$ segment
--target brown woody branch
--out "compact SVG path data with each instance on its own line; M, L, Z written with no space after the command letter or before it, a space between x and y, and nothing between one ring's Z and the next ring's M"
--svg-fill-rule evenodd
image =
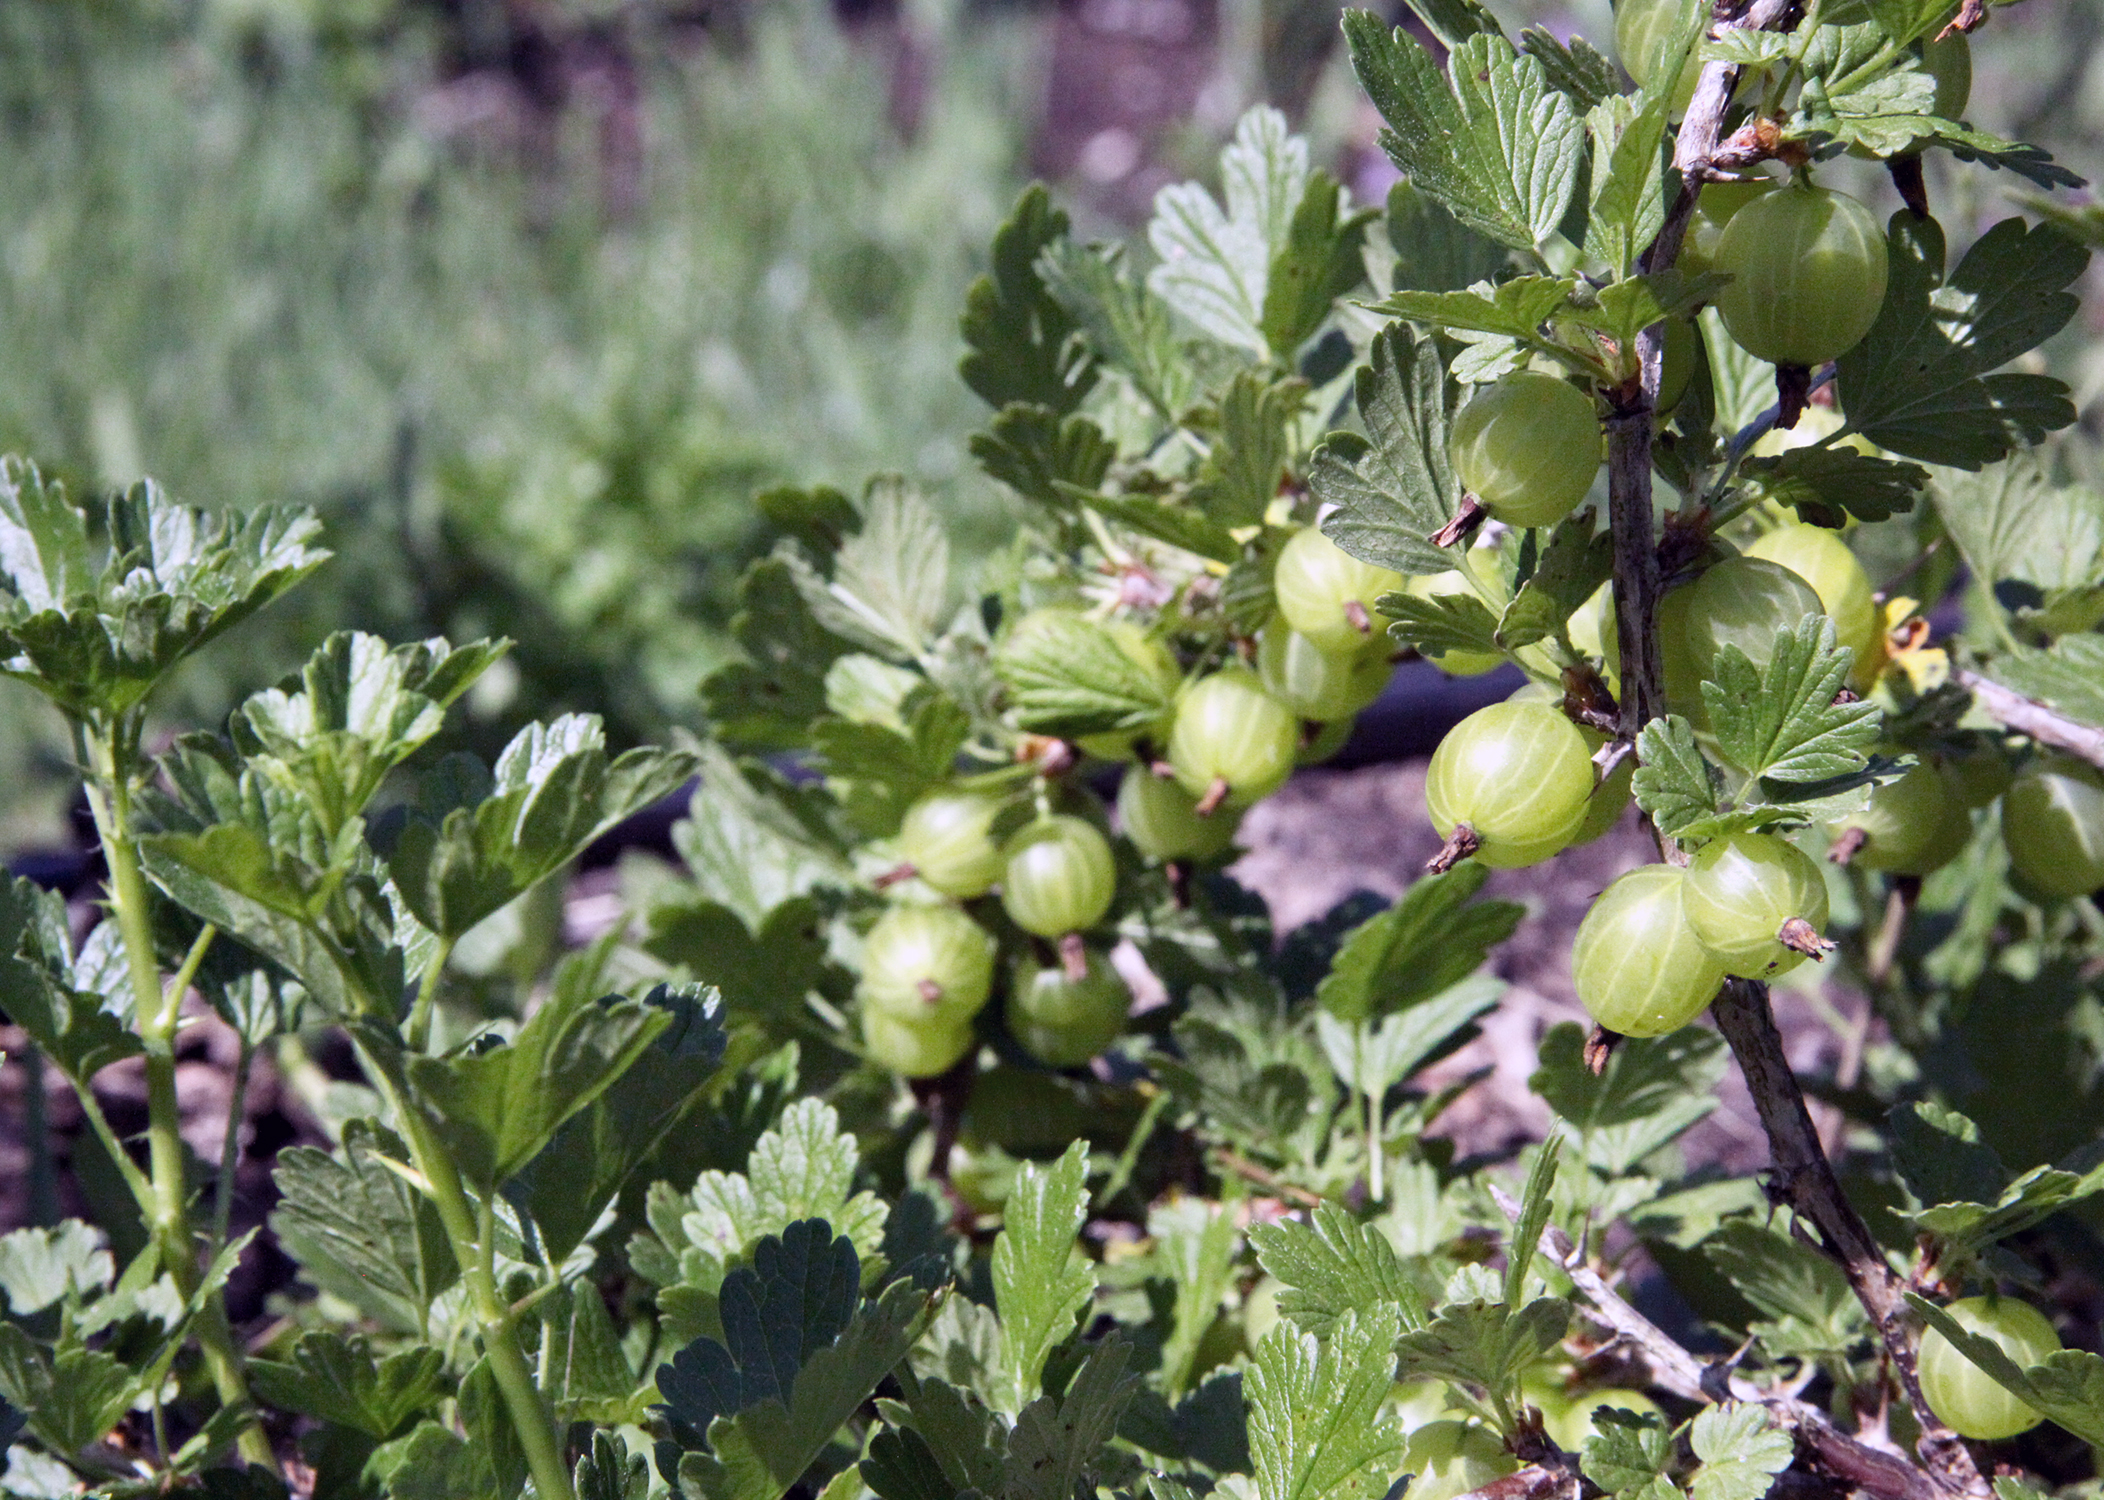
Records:
M1770 1194L1816 1228L1827 1252L1839 1263L1872 1322L1922 1433L1917 1447L1936 1491L1946 1495L1986 1496L1989 1491L1962 1440L1935 1415L1921 1395L1914 1339L1904 1298L1905 1285L1846 1196L1820 1142L1770 1009L1766 985L1732 978L1713 1003L1710 1012L1738 1060L1771 1147Z
M1968 669L1956 671L1956 680L1970 692L1977 706L2005 727L2025 735L2039 743L2067 752L2104 769L2104 730L2070 721L2042 704Z
M1840 1187L1815 1131L1768 1006L1765 986L1733 979L1711 1008L1744 1073L1770 1143L1774 1193L1819 1230L1869 1312L1921 1430L1922 1470L1868 1448L1819 1419L1818 1425L1791 1412L1792 1423L1817 1461L1863 1488L1899 1500L1962 1495L1984 1500L1990 1493L1963 1444L1928 1408L1920 1391L1913 1344L1898 1279ZM1664 327L1654 325L1638 339L1640 378L1612 394L1608 420L1610 517L1616 571L1617 627L1623 674L1621 737L1629 740L1664 708L1662 663L1656 625L1661 576L1652 533L1652 421L1658 386ZM1675 262L1702 185L1718 160L1721 123L1740 76L1737 66L1715 61L1705 65L1676 140L1674 163L1681 178L1661 230L1640 261L1643 272L1659 270ZM1780 28L1791 19L1798 0L1757 0L1719 26L1756 30ZM1662 857L1680 855L1676 844L1660 839ZM1687 1370L1669 1357L1667 1369Z

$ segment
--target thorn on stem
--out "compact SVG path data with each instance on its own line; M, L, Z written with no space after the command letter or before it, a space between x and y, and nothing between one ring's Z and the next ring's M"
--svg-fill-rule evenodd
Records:
M1474 495L1464 495L1460 508L1454 518L1443 527L1431 534L1428 539L1433 545L1444 548L1457 545L1482 526L1490 515L1489 511Z
M1231 792L1231 785L1225 777L1215 776L1195 805L1194 812L1201 817L1208 817L1223 805Z
M1867 843L1868 835L1861 827L1852 827L1845 830L1833 841L1827 856L1830 862L1844 866L1848 865Z
M1777 940L1791 950L1819 962L1836 946L1834 942L1821 936L1810 923L1800 917L1790 917L1778 929Z
M1625 1038L1622 1034L1597 1024L1586 1040L1583 1051L1583 1057L1589 1071L1596 1077L1603 1074L1615 1050Z
M1063 972L1068 981L1078 983L1086 979L1088 974L1086 949L1081 934L1077 932L1068 932L1058 939L1058 949Z
M1922 161L1920 153L1910 153L1887 160L1886 164L1889 175L1902 201L1916 219L1925 220L1931 215L1926 189Z
M1466 823L1457 824L1438 852L1428 863L1426 868L1435 873L1445 873L1457 863L1473 855L1481 847L1481 841L1473 829Z
M1786 363L1776 366L1776 383L1778 403L1778 415L1775 426L1779 430L1794 429L1809 402L1811 371L1807 366Z

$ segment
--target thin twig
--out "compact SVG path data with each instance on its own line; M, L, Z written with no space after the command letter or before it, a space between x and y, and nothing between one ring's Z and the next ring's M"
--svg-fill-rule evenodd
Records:
M2046 706L1970 670L1962 668L1954 674L1958 682L1972 693L1975 704L2005 727L2023 734L2040 743L2063 750L2104 769L2104 730L2070 721Z
M1730 1361L1708 1366L1626 1301L1590 1264L1560 1227L1545 1226L1538 1251L1560 1267L1586 1297L1597 1320L1643 1355L1653 1383L1675 1396L1708 1405L1724 1397L1761 1405L1779 1425L1794 1431L1820 1470L1882 1500L1943 1500L1944 1494L1925 1473L1896 1455L1874 1447L1838 1429L1821 1410L1790 1395L1778 1395L1733 1372ZM1552 1493L1553 1489L1520 1489L1493 1493L1489 1487L1476 1493L1486 1500L1513 1500ZM1521 1205L1495 1186L1492 1194L1507 1217L1517 1221Z

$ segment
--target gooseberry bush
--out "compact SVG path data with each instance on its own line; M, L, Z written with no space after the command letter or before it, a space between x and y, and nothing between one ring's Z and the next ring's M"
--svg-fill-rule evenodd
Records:
M1402 180L1382 206L1358 206L1269 109L1245 116L1208 187L1165 188L1140 251L1080 241L1042 188L1021 198L963 312L963 379L992 409L972 452L1023 508L1015 543L967 579L929 502L897 479L758 496L780 542L741 582L740 658L707 680L705 738L615 755L583 716L524 728L494 764L438 752L446 715L505 648L341 635L217 731L159 742L147 713L170 671L323 564L311 517L212 515L157 490L76 501L20 460L0 470L1 665L67 718L108 874L101 918L82 936L57 895L10 883L0 981L6 1013L79 1097L96 1216L0 1238L0 1409L10 1494L822 1500L1452 1500L1756 1500L1773 1489L1896 1500L2089 1493L2104 1432L2093 1195L2104 1188L2099 887L2104 875L2104 499L2068 477L2069 391L2021 361L2069 322L2095 219L2052 199L2071 173L1962 122L1965 35L1995 17L1935 0L1624 8L1620 59L1531 30L1514 40L1470 0L1422 0L1433 48L1356 10L1343 26ZM1302 766L1332 755L1406 655L1524 684L1451 730L1427 769L1434 866L1389 904L1363 894L1290 933L1232 875L1239 820ZM1638 822L1656 855L1600 890L1574 936L1571 983L1596 1024L1548 1029L1530 1085L1550 1129L1516 1151L1459 1158L1441 1119L1484 1075L1444 1067L1506 998L1496 955L1526 913L1486 882ZM239 1116L215 1169L189 1154L174 1070L184 1028L206 1012L313 1091L330 1144L280 1152L269 1236L311 1292L237 1327L225 1291L256 1240L231 1234ZM630 861L623 923L560 954L530 931L551 884L611 825L691 782L673 863ZM1994 169L2044 189L1950 263L1928 187ZM1737 1068L1767 1161L1736 1177L1691 1144ZM1840 1065L1800 1079L1773 1018L1770 980L1836 1017ZM1887 220L1822 181L1850 154L1884 163L1904 205ZM126 1140L94 1084L120 1064L144 1074L147 1130Z

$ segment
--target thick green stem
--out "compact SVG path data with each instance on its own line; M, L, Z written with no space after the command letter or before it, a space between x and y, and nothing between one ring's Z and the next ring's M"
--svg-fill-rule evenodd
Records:
M184 993L211 936L203 935L176 980L164 989L154 946L149 893L129 826L130 777L118 754L124 728L113 726L86 739L92 760L85 785L109 874L108 902L124 946L133 993L136 1029L143 1043L148 1112L148 1194L145 1209L160 1262L185 1298L195 1294L201 1281L196 1238L191 1224L175 1071L175 1041ZM249 1397L243 1361L228 1324L222 1294L216 1287L207 1295L194 1329L215 1388L223 1404L247 1406ZM276 1457L259 1423L252 1419L242 1430L238 1448L245 1460L277 1473Z
M485 1196L479 1221L450 1157L413 1115L398 1108L418 1170L423 1174L457 1258L479 1328L482 1346L523 1448L538 1491L543 1500L571 1500L573 1492L552 1417L519 1346L513 1312L505 1306L494 1279L494 1227L491 1196Z
M447 1235L468 1294L476 1329L542 1500L575 1500L570 1475L564 1464L560 1437L515 1336L517 1312L504 1304L494 1276L494 1195L485 1194L479 1216L449 1154L404 1099L386 1070L366 1054L366 1071L389 1101Z
M454 945L454 940L442 937L437 942L423 974L409 1020L405 1039L410 1050L417 1053L427 1050L434 1017L439 981Z

